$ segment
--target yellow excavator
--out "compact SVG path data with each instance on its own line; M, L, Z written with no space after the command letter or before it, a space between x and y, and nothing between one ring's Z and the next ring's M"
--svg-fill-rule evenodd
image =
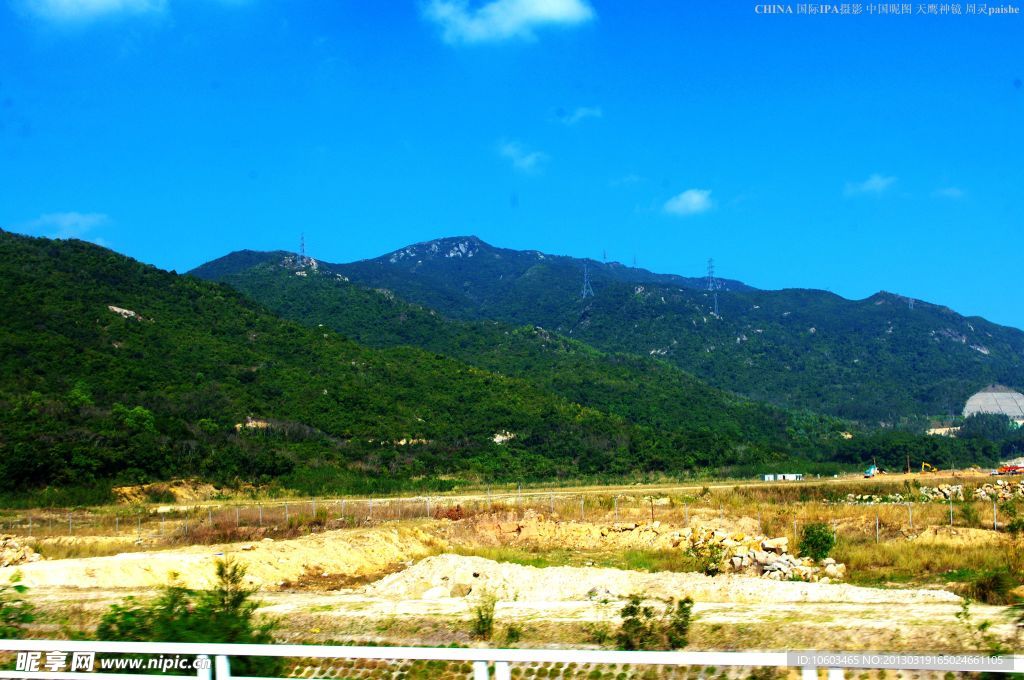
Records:
M922 461L921 466L921 474L928 473L937 473L938 469L934 466L926 462Z

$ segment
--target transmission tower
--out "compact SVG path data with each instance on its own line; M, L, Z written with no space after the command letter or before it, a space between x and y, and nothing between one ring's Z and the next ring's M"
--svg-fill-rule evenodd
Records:
M588 297L594 297L594 292L591 283L588 265L585 264L583 276L582 299L586 299Z
M299 265L305 265L306 261L306 256L304 236L304 231L300 235L300 250Z
M707 262L707 291L712 292L713 302L713 313L717 318L719 315L718 296L718 291L720 284L715 276L714 260L710 257Z

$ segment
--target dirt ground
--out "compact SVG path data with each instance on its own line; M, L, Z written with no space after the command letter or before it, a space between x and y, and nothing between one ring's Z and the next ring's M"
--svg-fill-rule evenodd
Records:
M194 588L210 587L216 561L229 556L246 566L249 583L258 590L263 613L279 618L282 640L305 642L360 640L394 644L472 644L468 622L485 596L495 596L498 630L516 626L525 645L549 644L598 646L596 631L613 629L625 598L637 592L652 600L689 595L696 601L692 648L811 648L911 650L962 650L976 644L957 617L962 601L956 594L939 589L866 588L846 584L779 581L729 574L710 577L700 574L566 566L539 568L452 553L460 548L524 543L557 545L570 550L624 549L662 535L657 531L613 532L588 523L537 521L517 524L515 539L502 530L501 517L488 516L471 520L419 520L324 532L294 539L197 546L82 559L48 560L0 570L0 580L6 581L17 569L39 607L80 628L91 626L109 605L129 595L143 595L171 582ZM973 605L976 621L991 620L997 633L1008 636L1012 630L1002 608ZM914 539L933 541L982 540L965 534L934 531Z

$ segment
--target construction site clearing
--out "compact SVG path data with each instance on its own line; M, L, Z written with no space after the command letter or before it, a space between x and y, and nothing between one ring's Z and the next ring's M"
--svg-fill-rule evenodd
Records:
M971 603L965 626L965 594L954 581L913 586L893 581L869 587L847 583L852 567L829 557L818 561L798 555L791 536L763 534L758 517L724 517L710 509L651 521L638 512L617 521L579 521L528 510L508 509L458 517L397 520L276 540L268 537L217 544L145 549L104 556L66 559L40 559L26 537L4 539L21 558L0 569L4 583L16 573L39 609L88 630L109 606L130 595L145 598L171 583L194 589L212 586L217 560L231 559L245 566L248 585L258 591L262 614L278 618L281 642L368 642L378 644L476 644L468 623L484 598L494 598L496 622L517 629L517 644L607 647L624 602L634 593L651 602L688 596L696 602L689 649L777 649L802 648L975 651L981 643L971 627L985 621L988 632L1014 644L1016 631L1005 606ZM896 551L951 554L979 547L997 556L1019 550L1007 534L983 529L932 527L887 535L880 546ZM667 568L628 566L646 555L679 562ZM104 536L47 539L35 545L43 552L63 540L102 541ZM40 624L38 635L60 635L52 624ZM715 576L706 569L710 559L721 568Z

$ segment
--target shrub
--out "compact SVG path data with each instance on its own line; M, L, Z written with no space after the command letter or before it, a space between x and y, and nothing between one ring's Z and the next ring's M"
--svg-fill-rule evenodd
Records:
M604 645L611 637L611 631L607 624L599 622L585 624L583 627L586 639L590 643L598 645Z
M1000 605L1009 604L1011 599L1011 591L1019 584L1009 569L1002 568L984 571L974 579L969 588L969 594L971 598L987 604Z
M257 622L255 614L258 604L250 599L254 592L244 587L245 567L230 560L220 560L216 568L217 583L212 590L193 590L174 585L166 587L161 595L151 602L139 603L129 596L123 604L115 604L103 617L96 631L97 638L103 640L155 642L206 642L252 644L266 644L273 641L272 632L277 625L272 621ZM281 661L275 657L233 658L232 671L239 675L271 676L281 674Z
M489 640L493 633L497 598L494 594L486 591L482 594L480 601L474 609L474 616L472 626L472 634L476 637L483 640Z
M819 561L828 557L835 544L835 536L829 526L824 523L812 523L804 526L799 545L801 555L808 556Z
M959 503L959 515L966 526L978 526L980 523L980 516L978 510L973 503L966 501Z
M709 543L699 548L692 547L688 549L687 554L696 560L698 570L708 576L715 576L721 573L723 562L725 555L725 550L722 545L715 543Z
M670 599L666 601L664 610L660 613L656 612L654 607L644 605L641 595L633 594L621 611L622 623L616 635L616 642L621 649L630 650L667 650L680 649L686 646L692 612L693 600L687 597L677 601Z
M522 637L522 629L513 624L509 624L506 629L505 634L505 644L511 645L520 641Z
M27 590L26 586L19 585L20 579L20 574L16 573L10 578L10 585L0 585L0 639L17 639L23 634L28 624L34 620L32 606L21 597Z

